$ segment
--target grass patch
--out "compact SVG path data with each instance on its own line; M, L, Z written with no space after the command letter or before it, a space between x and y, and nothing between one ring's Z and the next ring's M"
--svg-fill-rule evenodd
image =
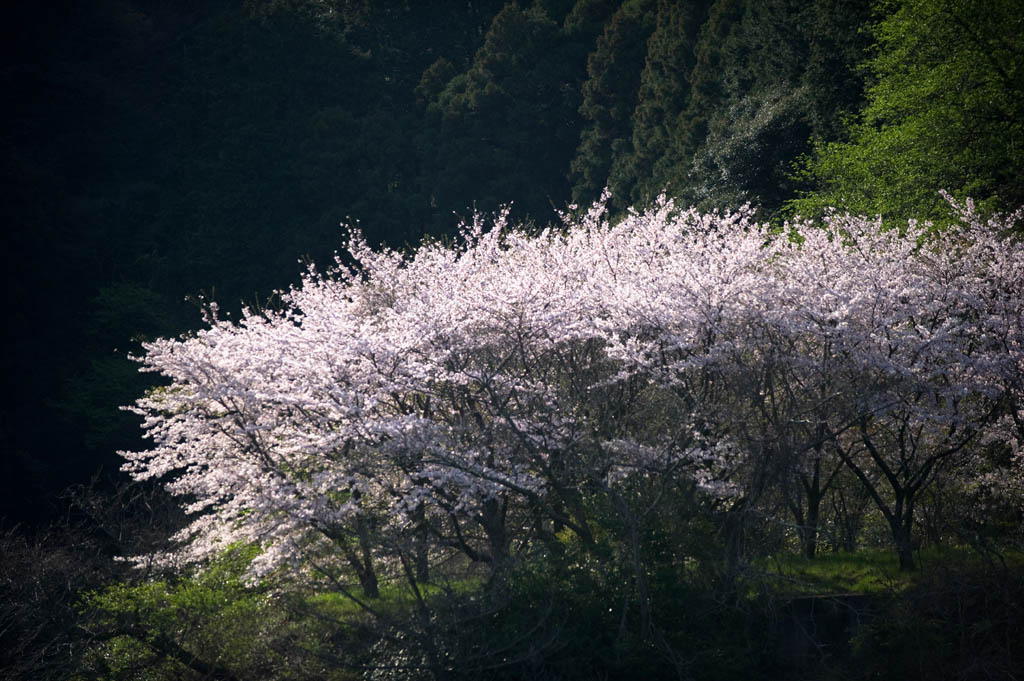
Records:
M367 613L363 606L369 607L373 612L383 616L396 616L410 611L416 604L416 597L408 583L401 579L389 580L382 579L379 585L379 598L369 598L354 584L349 592L363 604L357 603L349 595L329 590L313 593L304 597L307 604L323 615L341 622ZM483 583L480 578L466 578L440 584L434 583L418 583L419 594L427 603L447 594L464 595L469 594L481 588Z
M856 552L823 553L810 560L799 554L779 554L756 562L753 568L767 590L782 594L803 595L896 593L904 590L931 572L957 566L968 568L981 566L989 560L967 547L941 547L924 550L916 554L917 570L901 573L895 552L887 549L864 549ZM1007 568L1024 569L1024 554L1014 552L1003 555L999 561Z
M910 584L914 573L900 573L897 556L892 551L874 549L848 553L834 553L822 554L813 559L795 554L780 554L767 559L754 567L761 571L761 577L771 591L797 595L858 593L867 594L900 591Z

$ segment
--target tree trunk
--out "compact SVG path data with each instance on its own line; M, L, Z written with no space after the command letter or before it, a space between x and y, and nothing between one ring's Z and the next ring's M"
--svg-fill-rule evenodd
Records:
M904 527L897 528L893 526L893 531L894 539L899 560L899 567L901 572L906 572L913 571L915 568L911 538L910 528Z
M360 586L366 597L373 599L379 598L379 589L378 580L372 565L369 561L364 562L352 547L346 546L343 549L345 556L356 575L359 582Z
M904 489L898 491L894 512L888 517L899 562L899 568L901 572L909 572L915 569L913 550L912 534L914 515L914 489Z
M905 506L901 508L902 504L897 504L896 512L889 519L891 529L895 546L899 560L899 568L901 572L913 571L915 567L913 552L912 530L913 524L913 499L906 499Z
M425 535L425 531L421 531L419 540L415 548L415 576L418 582L423 583L428 583L430 578L429 571L429 560L427 539Z
M725 535L726 569L726 579L730 589L738 577L742 567L742 561L744 553L744 542L745 518L746 506L743 500L727 512L724 529Z
M364 520L360 518L357 522L357 543L355 547L347 538L341 541L340 546L346 559L356 575L362 589L366 597L374 599L379 597L379 588L378 581L373 564L371 545L368 529Z
M484 502L478 520L488 539L489 559L492 572L497 572L506 563L508 556L508 542L505 524L506 503L504 499L490 498Z
M415 579L420 583L429 583L429 538L426 524L424 507L420 506L413 515L415 525L412 538L413 546Z
M808 496L808 510L805 522L805 525L802 529L803 549L804 556L809 559L814 559L816 555L818 534L818 528L820 513L820 507L821 497L818 495Z

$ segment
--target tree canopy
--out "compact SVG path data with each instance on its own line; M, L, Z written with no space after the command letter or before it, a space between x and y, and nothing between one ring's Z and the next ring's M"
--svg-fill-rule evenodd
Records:
M880 4L881 18L870 28L875 39L874 53L865 66L872 80L865 105L844 141L823 141L808 168L817 190L808 198L793 202L794 211L814 212L824 206L835 206L859 213L879 213L888 218L939 217L944 206L936 187L950 191L960 198L976 197L992 210L1013 210L1024 202L1022 154L1024 139L1024 45L1020 38L1024 20L1019 1L909 0Z

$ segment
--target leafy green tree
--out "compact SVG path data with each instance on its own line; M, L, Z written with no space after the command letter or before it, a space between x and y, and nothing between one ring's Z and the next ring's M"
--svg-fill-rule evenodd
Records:
M593 46L593 42L604 30L606 24L620 8L623 3L621 0L577 0L563 21L562 28L569 35L578 35L583 37L591 43L587 45L588 53Z
M864 109L848 130L848 140L820 145L807 168L808 178L819 186L811 195L792 203L792 211L808 214L819 212L826 206L838 206L853 212L881 214L887 220L913 215L936 218L945 216L945 205L937 191L944 188L959 197L973 196L987 209L1012 209L1024 203L1024 35L1024 11L1019 0L901 0L877 4L883 17L873 28L876 54L865 65L873 79Z
M88 615L84 625L92 644L82 660L81 678L115 679L124 678L171 679L295 679L315 677L300 653L303 647L295 638L298 633L297 621L289 621L286 610L275 604L264 589L246 587L241 576L254 552L236 548L201 575L170 580L158 579L112 584L87 596L82 604Z
M805 99L814 140L831 141L840 139L844 121L864 104L864 72L857 67L865 60L870 44L870 36L864 28L871 19L871 3L867 0L819 0L808 5L802 13L799 29L807 35L807 50L805 67L800 78L800 85L806 95Z
M806 15L818 2L800 2L793 0L763 0L759 2L745 0L730 12L735 21L724 35L724 40L718 47L720 89L730 100L735 101L745 95L772 85L797 83L806 66L808 47L808 35L805 27ZM714 76L714 72L707 72L704 77ZM701 45L705 51L713 45ZM719 35L726 26L718 28Z

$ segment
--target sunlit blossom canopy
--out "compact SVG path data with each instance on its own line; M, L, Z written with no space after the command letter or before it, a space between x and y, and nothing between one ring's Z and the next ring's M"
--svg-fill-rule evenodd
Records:
M713 500L741 493L751 457L764 456L765 391L787 385L785 426L792 456L820 447L823 432L841 449L850 432L879 451L879 466L925 480L941 458L984 436L1020 446L1024 363L1024 256L1020 242L1004 235L1019 215L984 222L964 206L958 222L938 235L927 223L887 231L875 220L835 215L823 225L797 222L778 230L752 223L747 213L702 215L664 200L650 210L610 223L600 205L559 227L534 234L497 219L488 230L480 218L463 229L459 246L425 244L410 255L370 248L354 231L344 260L326 275L312 269L276 310L248 311L238 323L211 316L208 328L188 338L147 343L143 367L170 380L136 403L153 448L124 454L135 478L160 478L188 501L196 520L178 535L179 549L161 558L169 563L202 561L238 541L263 545L256 571L329 555L329 545L369 513L396 530L436 518L436 536L473 558L494 560L509 549L508 523L548 523L586 537L590 523L579 491L608 494L635 476L669 476ZM912 452L891 433L903 426L917 433Z

